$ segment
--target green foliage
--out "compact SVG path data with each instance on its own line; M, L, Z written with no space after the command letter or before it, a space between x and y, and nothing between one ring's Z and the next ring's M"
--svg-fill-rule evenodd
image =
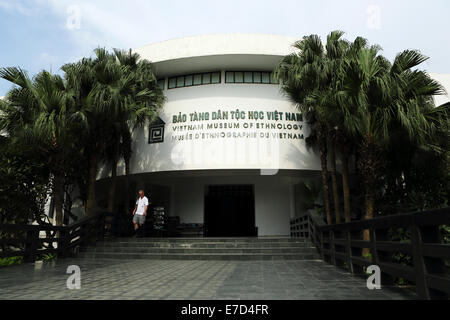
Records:
M411 238L411 233L409 228L390 228L388 232L389 241L396 241L405 242L409 242Z
M56 260L56 254L44 254L41 258L44 262L48 262Z
M20 256L14 256L12 257L4 258L0 258L0 267L7 266L9 266L17 264L21 264L23 260L24 259Z
M130 160L132 149L131 133L135 128L140 127L148 121L154 120L165 99L161 89L157 86L157 80L153 72L151 63L146 60L141 60L138 54L127 51L115 50L111 53L101 47L95 51L95 57L82 60L78 62L62 66L68 86L74 93L75 106L74 119L79 125L78 139L81 143L80 151L83 164L80 168L84 171L78 178L80 190L88 190L82 195L86 203L86 209L89 213L96 204L94 185L98 163L103 162L111 166L112 175L114 180L118 161L122 157L128 166ZM109 203L114 203L113 198Z
M4 222L27 223L30 219L40 222L44 204L51 189L56 211L56 225L63 223L63 208L70 213L70 199L63 196L67 191L77 186L83 201L90 199L90 207L96 206L94 187L98 166L102 161L108 164L116 164L122 156L128 165L132 152L131 131L147 122L156 118L158 109L165 100L162 91L158 86L151 64L130 51L115 50L112 54L103 48L95 49L95 57L83 59L81 61L63 66L64 77L43 71L31 78L20 67L0 68L0 77L12 83L14 87L0 103L0 189L0 223Z
M363 257L368 260L371 261L372 261L373 256L372 255L370 252L368 252L364 254Z
M44 216L44 207L49 191L50 186L49 179L49 172L44 159L40 155L22 145L18 145L8 141L4 140L0 146L0 223L27 223L33 220L41 221Z
M392 261L395 263L397 263L408 266L412 266L413 264L413 258L411 255L405 254L398 252L399 253L394 253L392 257Z
M396 282L397 285L402 286L407 285L410 283L408 282L403 278L398 278Z
M305 139L312 146L318 146L321 155L324 189L327 188L327 162L327 152L335 147L347 159L353 156L356 164L350 189L357 190L351 196L353 213L357 212L363 195L365 216L369 219L377 215L385 215L444 207L448 206L450 195L449 115L450 103L435 107L433 97L444 93L443 87L419 67L427 58L416 50L404 50L391 62L381 55L379 46L370 46L366 39L358 37L352 42L346 41L339 30L329 33L325 49L318 35L305 36L293 45L298 51L283 58L276 70L275 75L281 81L283 91L301 110L311 127L311 135ZM346 203L350 203L347 190L344 197ZM328 194L323 193L324 203L328 200ZM337 189L333 182L334 195ZM328 145L324 145L324 140L328 141Z

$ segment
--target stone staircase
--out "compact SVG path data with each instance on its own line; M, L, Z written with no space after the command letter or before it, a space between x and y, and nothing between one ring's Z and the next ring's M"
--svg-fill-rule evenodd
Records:
M98 243L94 246L82 248L77 256L81 258L100 259L143 259L196 260L318 260L320 257L313 245L307 240L295 238L288 238L283 238L136 238L121 238L109 239Z

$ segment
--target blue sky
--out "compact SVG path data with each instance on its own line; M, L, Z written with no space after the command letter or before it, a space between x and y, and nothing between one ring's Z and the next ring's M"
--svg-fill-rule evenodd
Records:
M59 72L60 65L91 55L93 48L100 46L108 48L136 48L154 42L191 35L234 32L276 34L298 37L315 33L323 37L332 30L339 29L347 32L346 37L350 40L359 35L368 38L370 42L381 45L386 56L391 59L401 50L413 48L432 58L422 66L429 72L450 73L450 18L450 1L446 0L385 0L343 0L339 1L327 0L304 1L300 0L220 0L146 0L93 0L89 1L73 0L0 0L0 67L19 66L25 69L32 75L43 69ZM0 96L4 95L12 85L0 79Z

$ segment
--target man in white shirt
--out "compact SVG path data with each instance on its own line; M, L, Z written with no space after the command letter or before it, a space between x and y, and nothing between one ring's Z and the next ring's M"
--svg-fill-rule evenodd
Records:
M139 228L141 228L144 224L147 211L149 203L148 198L144 195L144 191L143 190L139 190L139 198L137 199L135 207L133 211L133 220L134 228L137 234Z

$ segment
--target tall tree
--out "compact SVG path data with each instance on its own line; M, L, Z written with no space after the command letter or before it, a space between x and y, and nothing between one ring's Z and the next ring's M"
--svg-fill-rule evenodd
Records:
M338 86L334 95L335 101L338 108L334 111L332 116L336 124L336 141L337 147L341 156L342 168L341 166L342 178L342 188L344 199L344 212L345 222L351 222L351 207L350 194L349 171L349 158L355 150L355 141L352 132L353 129L357 120L348 108L349 101L346 100L346 95L341 93L345 84L346 70L345 71L346 62L354 59L360 50L367 47L367 40L358 36L352 43L350 43L345 53L344 60L341 60L337 74L338 76Z
M130 51L114 49L114 54L125 75L131 76L133 80L132 95L125 107L120 114L116 123L119 141L116 140L113 150L117 150L111 160L112 173L111 171L112 182L110 186L108 203L110 212L114 210L114 198L116 183L115 184L118 156L122 157L125 162L126 187L125 206L128 211L130 193L129 186L130 164L132 149L131 144L132 140L131 137L132 133L136 128L140 128L147 122L151 122L156 119L158 112L165 100L162 90L158 85L151 63L146 60L141 60L139 55Z
M95 57L83 60L77 63L65 65L62 69L66 72L67 82L76 93L75 98L77 109L76 115L84 126L84 139L86 146L84 151L88 160L87 184L88 188L86 203L86 214L93 214L96 204L95 183L99 164L103 161L110 164L112 181L109 192L109 210L114 210L114 200L117 170L117 164L122 152L127 162L129 162L131 146L130 132L134 127L142 125L148 120L155 117L157 108L161 106L164 99L152 70L151 64L145 60L139 61L139 56L134 53L116 50L112 54L102 48L95 49Z
M65 176L65 171L70 164L70 160L65 155L70 146L73 137L72 124L72 115L74 103L71 94L62 78L57 75L53 75L46 71L40 72L34 79L30 79L25 71L19 68L2 68L0 72L0 77L16 85L8 94L2 108L3 113L0 130L4 130L19 143L26 145L36 145L42 153L46 153L52 178L52 188L55 205L56 225L63 225L63 211Z
M332 184L334 208L336 223L341 223L339 188L337 181L336 158L336 145L340 137L342 140L342 131L338 131L341 126L342 117L340 111L338 100L336 98L336 94L341 89L342 83L342 76L344 60L347 54L349 42L342 38L345 32L339 31L332 31L327 37L326 48L326 55L325 60L328 89L324 91L322 97L317 97L320 104L324 110L324 121L327 126L327 131L328 147L330 159L330 169Z
M319 148L321 163L321 173L323 193L323 198L327 223L332 225L332 219L330 206L328 180L327 155L327 128L326 124L323 120L324 111L319 104L315 104L316 100L310 98L319 96L327 89L325 66L324 60L325 52L321 39L316 35L305 36L304 38L294 44L295 52L283 58L277 67L275 75L281 82L282 89L293 103L301 110L313 131L314 140Z
M353 122L351 127L360 138L358 149L360 155L359 165L363 180L365 197L365 219L371 219L374 215L375 186L381 174L381 167L385 150L392 142L394 127L406 131L409 140L425 141L433 132L433 127L424 114L424 108L431 105L433 96L442 93L442 87L428 76L424 71L412 70L428 59L416 51L407 50L397 55L392 64L379 54L379 47L375 47L361 49L354 59L348 60L346 68L345 90L353 104L349 107L358 121ZM364 234L364 239L370 239L367 229Z
M341 83L338 76L341 72L344 57L349 46L348 42L341 37L345 34L341 31L333 31L328 35L325 48L317 35L307 36L293 45L298 51L287 56L281 61L276 71L276 75L282 82L282 87L289 97L303 112L313 131L312 136L316 139L309 139L317 144L320 154L323 192L325 209L328 225L333 222L329 198L328 179L328 154L330 162L335 222L340 223L340 200L337 182L335 145L336 141L336 123L332 114L336 113L338 104L335 95Z

